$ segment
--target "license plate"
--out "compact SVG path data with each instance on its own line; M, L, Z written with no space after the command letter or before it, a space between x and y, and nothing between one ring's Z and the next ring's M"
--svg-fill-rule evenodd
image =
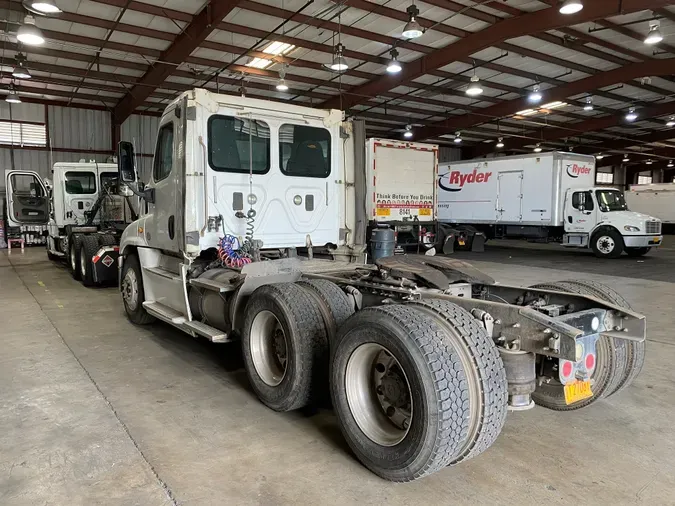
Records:
M377 216L390 216L390 209L386 208L378 208L376 211Z
M419 215L422 216L431 216L431 209L427 209L425 208L423 209L419 209Z
M569 384L564 386L564 391L566 404L569 405L582 400L589 398L593 396L591 389L591 385L590 381L576 381L575 383Z
M458 243L460 246L464 246L466 244L464 239L463 238L459 238L458 241Z

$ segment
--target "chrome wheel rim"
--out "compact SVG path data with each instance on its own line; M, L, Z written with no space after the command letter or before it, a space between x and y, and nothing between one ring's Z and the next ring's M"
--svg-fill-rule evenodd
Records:
M73 272L76 272L77 268L75 248L75 245L73 244L70 249L70 260L71 268Z
M348 359L345 375L345 390L350 411L360 429L370 440L379 445L389 447L400 443L407 435L412 421L413 409L411 389L405 372L398 361L387 348L375 343L365 343L356 348Z
M132 269L128 269L122 282L122 293L125 303L130 311L136 311L138 304L138 282L135 271Z
M270 386L278 386L283 380L287 372L289 347L285 333L278 319L271 311L263 310L256 315L252 323L250 335L250 347L253 364L257 374L263 382Z
M615 247L615 243L613 239L609 236L601 236L597 241L597 246L598 250L604 254L609 254L613 251Z

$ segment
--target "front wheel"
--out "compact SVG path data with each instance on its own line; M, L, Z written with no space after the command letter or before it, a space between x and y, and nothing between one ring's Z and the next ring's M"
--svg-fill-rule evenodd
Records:
M622 236L616 229L610 228L599 230L594 234L591 241L591 247L596 257L601 258L618 258L621 254L624 248L624 244Z
M147 313L142 304L145 300L143 283L139 261L137 257L132 253L125 257L122 269L121 288L122 295L126 314L130 321L138 325L146 325L154 322L155 318Z
M639 248L626 248L626 252L628 256L633 257L638 257L646 255L650 250L652 248L648 247L643 247Z

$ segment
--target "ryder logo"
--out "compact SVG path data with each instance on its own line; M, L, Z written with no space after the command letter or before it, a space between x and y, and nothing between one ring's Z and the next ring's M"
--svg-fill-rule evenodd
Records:
M474 169L471 173L463 173L459 171L451 171L440 176L438 183L440 188L446 191L455 192L461 191L466 184L481 183L487 183L492 175L492 172L478 172L478 169Z
M580 166L576 164L567 164L567 174L573 178L577 178L581 175L586 175L590 174L592 169L589 167L584 166Z

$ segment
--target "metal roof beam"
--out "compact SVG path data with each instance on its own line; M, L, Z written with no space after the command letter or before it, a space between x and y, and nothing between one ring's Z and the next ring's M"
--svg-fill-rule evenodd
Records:
M134 109L145 101L156 88L160 86L175 69L174 65L183 63L190 55L217 27L220 22L239 4L239 0L210 0L175 39L168 49L162 52L160 59L139 81L129 93L114 107L114 123L120 124L133 113Z
M384 76L356 88L353 93L339 99L332 99L321 105L325 108L351 107L381 93L422 76L430 71L435 70L487 48L501 43L508 39L600 19L616 15L663 7L670 4L671 0L596 0L574 15L561 15L556 8L549 8L505 19L483 30L471 34L454 43L434 51L417 60L406 64L403 70L395 76Z

